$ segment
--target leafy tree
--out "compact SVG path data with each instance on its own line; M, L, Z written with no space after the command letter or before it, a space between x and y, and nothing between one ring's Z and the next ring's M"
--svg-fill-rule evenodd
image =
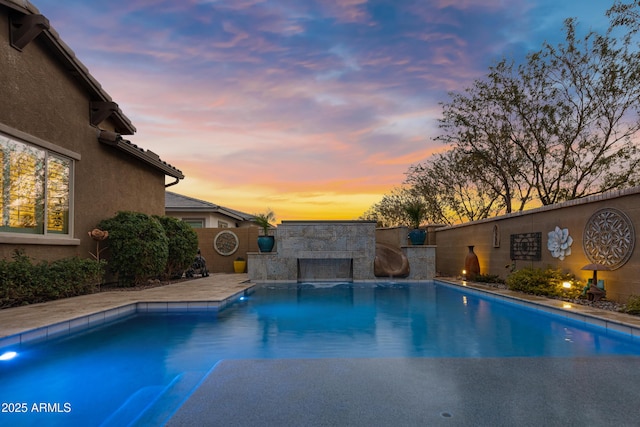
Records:
M440 120L441 135L435 138L451 147L449 151L433 156L428 162L410 167L404 184L407 192L419 194L427 203L432 218L441 223L465 222L542 205L548 205L636 185L640 182L640 154L635 143L640 127L640 45L634 45L632 35L640 30L640 0L625 4L617 1L607 14L611 19L611 26L604 36L593 31L580 38L576 34L576 20L566 19L564 27L565 41L555 46L545 42L540 50L530 53L520 66L504 58L491 68L485 78L477 80L462 93L452 93L450 101L442 104L443 114ZM398 195L392 192L370 210L389 221L394 222L393 208L398 206ZM620 39L614 36L616 27L628 26L628 34Z
M393 227L406 225L409 223L409 219L404 208L409 201L413 200L415 196L408 187L394 187L389 194L384 195L380 201L369 208L359 219L365 220L376 221L380 227Z
M640 30L640 0L635 0L629 3L623 3L617 0L612 7L607 11L606 15L610 18L612 29L616 27L627 27L630 36L636 33Z
M405 182L426 201L430 214L429 219L435 223L449 224L482 219L498 213L501 209L498 193L482 178L482 165L475 156L466 155L456 148L434 156L428 161L410 168Z
M436 139L452 145L464 155L469 156L481 165L479 179L499 195L504 211L521 210L530 205L547 205L637 184L640 157L632 139L640 129L638 114L640 91L639 55L627 39L620 42L608 34L603 36L591 31L580 40L576 35L576 22L569 18L565 23L565 43L555 46L545 43L541 50L528 55L525 63L516 67L505 59L492 67L486 79L477 81L463 94L452 94L451 102L444 104L441 126L445 133Z

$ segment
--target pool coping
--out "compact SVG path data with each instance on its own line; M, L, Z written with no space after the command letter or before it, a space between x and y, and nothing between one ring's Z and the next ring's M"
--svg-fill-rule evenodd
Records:
M635 341L640 341L640 317L596 308L579 304L575 304L565 301L527 294L494 287L489 285L450 278L438 278L433 280L456 288L461 288L470 293L480 294L485 297L526 306L532 309L552 314L579 322L603 328L607 330L628 335Z
M142 301L127 303L123 305L81 316L0 338L0 351L5 351L17 346L28 344L34 344L63 337L112 322L118 321L137 314L152 313L215 313L227 307L253 291L254 285L239 291L224 299L215 301Z

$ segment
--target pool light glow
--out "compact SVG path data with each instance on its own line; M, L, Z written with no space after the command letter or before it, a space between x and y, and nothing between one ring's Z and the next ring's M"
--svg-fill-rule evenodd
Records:
M17 352L13 351L8 351L0 355L0 361L6 361L11 360L17 356Z

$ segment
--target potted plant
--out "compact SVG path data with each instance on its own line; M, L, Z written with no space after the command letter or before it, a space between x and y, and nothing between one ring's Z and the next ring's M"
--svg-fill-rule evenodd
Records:
M275 221L275 215L272 210L268 209L266 212L257 214L254 217L254 222L263 229L263 234L258 237L258 244L260 252L271 252L274 246L275 240L274 236L267 235L271 226L271 222Z
M234 272L237 273L244 273L246 268L246 260L242 257L237 257L234 261L233 266L234 264Z
M409 233L409 238L412 245L423 245L426 239L426 230L420 229L420 225L426 216L426 206L424 202L418 199L414 199L414 200L407 202L404 206L405 213L409 220L410 224L413 228Z

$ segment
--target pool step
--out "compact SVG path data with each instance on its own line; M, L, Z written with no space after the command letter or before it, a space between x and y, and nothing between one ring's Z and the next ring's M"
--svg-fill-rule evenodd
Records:
M112 414L101 424L101 427L120 427L129 425L139 416L142 409L147 407L163 393L166 388L167 387L159 385L157 386L153 386L143 387L134 393Z
M176 376L172 382L145 408L139 411L139 417L131 422L130 426L155 426L164 425L168 420L182 404L195 388L199 385L206 373L207 372L189 371Z

